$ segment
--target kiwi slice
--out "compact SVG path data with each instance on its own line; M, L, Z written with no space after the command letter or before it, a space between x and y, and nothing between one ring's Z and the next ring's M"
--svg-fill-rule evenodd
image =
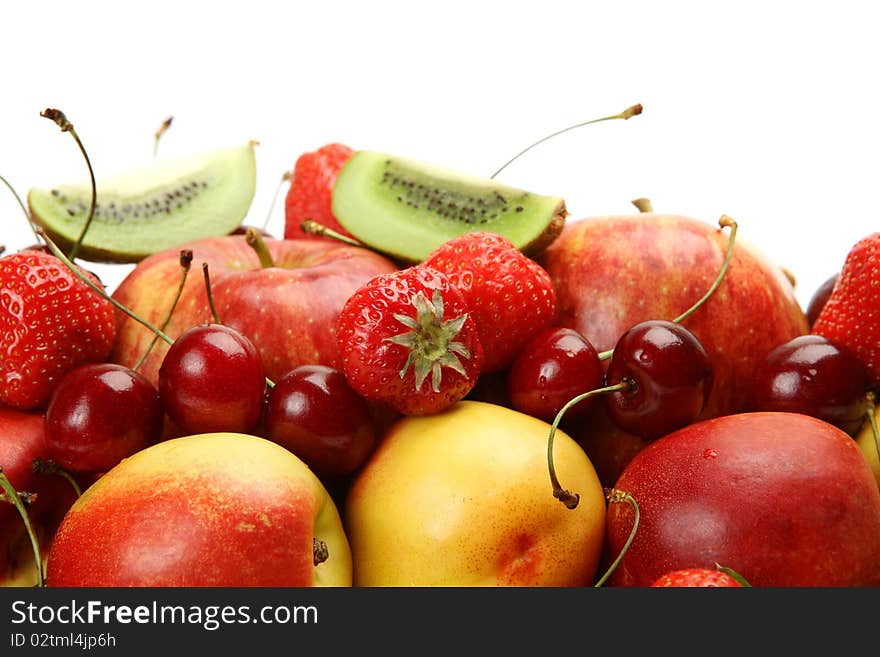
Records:
M93 218L78 252L80 258L94 262L127 263L136 262L151 254L198 238L228 234L240 225L251 205L256 189L255 143L219 149L199 154L153 160L138 168L96 180L96 205ZM60 247L66 250L79 238L88 216L91 202L91 182L81 184L67 184L48 189L32 188L27 198L32 217Z
M498 183L492 179L477 177L418 161L374 151L362 150L356 152L342 168L332 189L332 210L339 223L354 237L370 247L403 262L421 262L436 247L454 237L469 232L484 230L504 235L526 254L534 254L550 244L562 231L567 213L563 198L537 194Z

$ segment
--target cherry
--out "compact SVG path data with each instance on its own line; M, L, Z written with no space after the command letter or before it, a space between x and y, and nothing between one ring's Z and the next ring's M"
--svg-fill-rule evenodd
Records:
M866 393L869 383L867 371L861 360L847 347L819 335L807 334L795 338L771 350L754 373L750 388L751 402L754 410L796 412L816 417L835 425L851 435L855 434L863 424L866 408Z
M323 365L302 365L294 369L277 381L269 393L265 418L266 437L290 450L302 460L320 477L342 477L350 474L360 467L374 448L376 436L370 410L365 400L350 387L345 377L339 370Z
M251 340L235 329L218 323L205 323L188 328L169 346L158 373L158 387L161 400L167 414L181 430L190 433L202 433L222 431L247 433L254 429L261 418L265 394L266 380L260 355Z
M648 320L633 326L620 337L614 349L607 372L608 385L627 384L624 389L609 392L604 399L606 411L613 422L627 432L652 440L695 421L701 412L713 382L713 370L709 356L695 335L679 323L663 320Z
M840 276L839 271L825 280L814 292L810 299L805 313L810 327L814 324L829 298Z
M567 402L584 391L601 387L604 380L604 370L595 347L581 334L571 328L551 327L540 332L526 343L510 367L507 377L508 400L514 409L550 422ZM592 408L595 397L588 397L566 410L566 419L580 419Z
M90 363L74 368L60 380L49 401L45 415L47 448L50 458L63 468L76 472L93 473L105 472L127 457L154 442L160 437L163 426L164 414L157 390L144 376L129 368L114 363Z

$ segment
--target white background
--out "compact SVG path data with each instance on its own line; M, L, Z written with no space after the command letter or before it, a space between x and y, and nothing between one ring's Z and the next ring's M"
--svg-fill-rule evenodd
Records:
M64 110L84 142L98 178L151 159L154 132L168 115L175 119L159 146L160 155L183 154L258 139L258 187L248 222L283 233L283 191L270 216L273 194L298 155L332 140L413 157L487 176L524 146L568 125L618 112L637 102L645 106L642 116L580 128L542 144L498 176L505 182L564 197L573 217L636 212L630 200L648 196L657 210L690 215L714 223L724 213L739 221L739 235L796 275L798 296L805 305L815 288L841 265L850 245L880 227L876 209L878 130L876 101L880 47L870 2L612 2L460 2L262 2L4 2L0 31L3 92L0 101L0 171L24 198L28 188L89 179L75 142L38 114L48 106ZM0 243L13 250L34 241L15 198L0 187ZM110 288L128 271L126 266L96 267Z

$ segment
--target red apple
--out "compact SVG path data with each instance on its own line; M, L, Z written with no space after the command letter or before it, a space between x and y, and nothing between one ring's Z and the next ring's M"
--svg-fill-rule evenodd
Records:
M640 518L634 540L609 579L608 585L648 586L667 571L695 567L713 568L717 563L733 569L754 586L880 586L880 492L869 466L855 441L840 429L815 418L795 413L763 412L734 414L696 423L662 437L641 450L626 467L613 488L629 493L638 503ZM634 511L628 504L616 503L609 505L606 529L606 551L609 559L620 553L633 527Z
M113 292L114 298L139 316L160 326L172 305L181 276L180 250L192 249L193 259L185 287L165 331L173 340L189 328L212 319L202 267L207 262L212 295L221 322L244 333L260 350L267 376L275 381L300 364L318 364L339 367L334 330L335 320L343 304L358 287L373 276L395 270L398 266L384 257L366 249L326 240L264 240L273 263L263 263L242 234L202 239L152 255L139 262ZM153 340L154 333L120 311L117 338L110 360L130 367L134 366ZM139 370L154 384L168 344L159 340Z
M642 213L631 216L606 216L568 222L560 236L538 258L555 283L560 325L578 330L600 351L610 350L625 331L638 322L651 319L672 320L692 306L709 289L723 265L730 232L704 221L677 215ZM792 284L781 268L772 265L755 247L747 244L739 228L733 258L721 284L707 302L682 323L701 341L713 363L714 382L700 419L747 410L750 373L771 348L808 331L806 318L796 299ZM599 410L589 424L573 434L592 458L604 484L611 485L629 459L647 443L642 439L614 428Z
M352 574L350 549L337 509L322 484L301 460L272 441L244 434L220 433L195 435L171 439L142 450L111 469L86 490L64 517L53 542L46 564L47 586L264 586L269 587L350 586Z
M28 517L39 539L41 548L47 550L53 535L62 517L75 499L75 492L72 485L56 474L35 474L33 468L34 458L49 459L49 449L45 434L44 419L42 413L21 411L0 405L0 466L14 488L19 492L27 492L37 495L28 510ZM13 583L30 585L37 584L37 573L31 545L23 521L14 505L0 501L0 585Z

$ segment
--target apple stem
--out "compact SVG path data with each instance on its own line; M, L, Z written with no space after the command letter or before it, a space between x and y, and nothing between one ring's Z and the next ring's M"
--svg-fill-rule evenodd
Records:
M632 201L632 204L638 209L640 213L653 213L653 207L650 199L646 198L639 198Z
M154 159L157 156L159 143L160 139L171 126L173 121L173 116L169 116L169 117L165 119L155 133L154 138L153 151L153 155Z
M0 176L0 179L13 195L24 213L35 237L38 239L38 235L36 226L27 207L19 195L13 187L4 176Z
M326 542L316 537L313 537L313 565L317 566L326 561L329 557L329 550Z
M90 177L91 193L89 212L81 233L71 248L69 255L70 260L75 260L78 254L79 249L82 243L94 217L96 205L96 182L94 172L88 155L77 133L72 124L61 110L48 108L39 115L53 121L60 128L62 132L69 132L75 141L86 162Z
M872 390L866 393L866 410L871 428L879 460L880 458L880 431L878 428L875 412L875 394Z
M612 488L605 488L605 494L609 504L616 503L627 502L633 509L634 517L633 525L626 541L620 552L601 578L593 585L597 588L602 586L618 566L631 545L636 535L640 521L640 508L635 498L628 492Z
M690 308L673 320L674 323L680 323L696 311L715 291L719 286L727 270L732 259L733 251L737 229L737 222L725 214L719 220L719 225L722 230L726 227L730 227L730 233L726 253L721 267L713 283L704 295Z
M174 298L170 307L160 327L161 330L165 330L179 301L190 270L193 254L192 250L186 249L181 249L179 256L179 261L182 272ZM146 349L132 369L137 370L141 367L159 339L158 335L154 333L152 340Z
M368 248L366 245L359 241L342 234L311 219L306 219L299 226L305 233L322 237L329 237L353 246Z
M290 181L293 175L293 171L285 171L282 175L277 185L271 202L262 226L263 230L267 230L270 221L281 190L285 183Z
M6 499L11 502L18 512L23 521L31 543L34 558L38 574L38 586L44 586L45 580L42 558L40 552L39 542L32 525L24 502L21 495L17 492L0 466L0 486L5 494Z
M494 172L489 179L493 179L502 171L517 159L538 145L554 137L577 128L592 124L610 120L622 119L627 120L632 117L641 114L643 109L641 104L636 104L619 113L612 115L579 123L562 129L544 137L528 146L512 157Z
M605 393L627 390L633 385L628 379L619 383L589 391L576 396L567 402L558 412L552 422L548 438L547 457L549 473L553 489L553 496L560 501L569 509L575 509L579 502L579 494L563 489L558 480L555 468L553 454L553 445L557 428L567 410L578 403L594 396Z
M160 329L136 314L111 296L104 290L86 277L79 269L58 247L48 236L42 229L38 229L38 235L47 245L52 253L68 267L77 278L109 302L115 307L156 334L160 338L168 344L173 344L173 339Z
M261 267L265 269L275 267L275 263L267 246L260 232L252 227L247 227L245 234L245 241L255 252L258 256Z
M70 472L51 459L44 459L39 457L35 457L32 462L32 472L37 475L52 475L59 476L67 480L75 492L77 498L82 495L82 490L79 484Z

